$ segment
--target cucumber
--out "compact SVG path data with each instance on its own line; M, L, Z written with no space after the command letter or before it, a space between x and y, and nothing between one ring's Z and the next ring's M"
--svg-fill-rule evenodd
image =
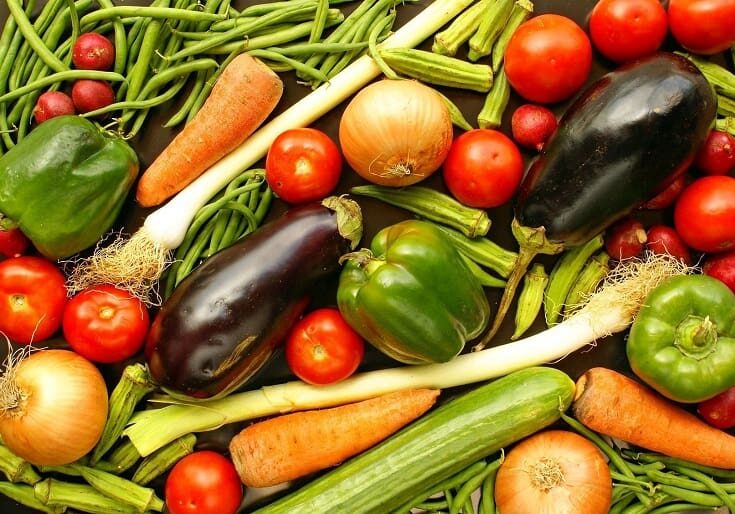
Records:
M439 407L377 446L350 460L296 491L258 510L257 514L373 513L386 514L410 500L419 492L427 489L477 461L555 422L571 403L574 392L574 382L563 372L549 367L533 367L518 371L462 395Z

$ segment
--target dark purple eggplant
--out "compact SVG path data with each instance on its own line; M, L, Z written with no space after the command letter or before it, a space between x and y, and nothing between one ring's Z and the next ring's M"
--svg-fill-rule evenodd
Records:
M484 347L496 333L509 306L519 282L533 258L539 253L554 254L586 242L660 191L690 165L711 129L716 113L716 97L709 83L693 63L679 55L663 52L627 64L605 75L591 85L574 101L561 118L558 127L524 177L514 208L513 233L520 246L516 267L508 280L493 326L478 345Z
M166 390L175 395L199 398L220 397L241 386L264 366L308 305L310 294L321 281L338 273L340 257L358 244L363 229L359 206L347 198L330 197L324 201L293 207L277 219L264 225L245 239L209 258L181 282L165 302L153 321L146 347L148 365L153 378Z

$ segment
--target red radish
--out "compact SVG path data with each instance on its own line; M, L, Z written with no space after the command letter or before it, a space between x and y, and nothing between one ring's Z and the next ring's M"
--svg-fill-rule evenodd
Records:
M641 222L632 218L626 218L614 224L605 236L605 249L612 259L621 260L638 256L642 253L646 240L646 232Z
M0 219L0 258L4 257L9 258L18 257L24 254L30 246L30 242L26 236L21 231L18 227L3 226L3 221Z
M668 254L678 258L687 265L692 265L692 257L689 249L674 228L664 225L657 224L648 228L646 248L651 252L655 254Z
M540 151L547 140L553 134L557 127L557 121L553 112L547 108L539 105L531 104L524 104L517 108L512 115L511 124L513 137L519 145Z
M706 259L703 265L703 273L717 279L726 284L735 293L735 250L724 253L709 255Z
M732 387L719 394L714 397L699 403L697 410L698 414L709 424L713 426L724 430L735 427L735 387Z
M93 32L89 32L80 35L75 42L72 51L72 62L75 68L89 70L108 70L113 66L115 57L115 51L114 46L110 40L101 34Z
M676 200L687 184L688 176L682 173L663 190L655 196L641 205L640 209L653 210L657 210L664 209L673 205Z
M709 135L706 141L699 151L695 160L695 164L699 170L708 175L725 175L735 170L735 137L724 131L712 130Z
M84 113L89 112L104 107L113 103L115 99L115 94L110 84L104 81L84 79L76 81L72 87L72 98L74 105L79 112Z
M71 97L64 93L59 91L48 91L39 96L33 110L33 114L36 122L40 124L49 119L57 116L66 115L72 115L76 113L74 103Z

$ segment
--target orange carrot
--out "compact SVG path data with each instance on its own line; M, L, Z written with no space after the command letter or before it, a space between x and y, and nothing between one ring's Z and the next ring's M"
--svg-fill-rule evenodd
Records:
M261 125L274 109L283 94L283 84L279 77L263 63L247 54L241 54L231 61L223 71L200 110L145 171L138 184L136 198L139 204L145 207L158 205L184 188L208 168L239 145Z
M343 461L373 446L417 418L433 405L439 393L437 389L415 389L399 391L370 399L329 409L315 410L283 415L250 425L233 438L229 447L231 456L243 484L250 487L266 487L306 476L311 473L337 465Z
M577 382L573 411L576 418L587 427L600 433L646 449L707 466L728 469L735 468L735 437L708 425L693 414L664 398L645 386L615 371L604 368L592 368L582 375Z

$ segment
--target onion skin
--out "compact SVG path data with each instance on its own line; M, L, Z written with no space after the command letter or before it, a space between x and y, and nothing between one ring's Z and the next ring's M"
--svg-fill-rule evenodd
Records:
M340 121L339 132L340 145L344 156L352 169L367 181L384 186L403 187L422 181L437 171L446 157L453 139L453 128L449 111L438 93L429 87L413 80L384 80L374 83L361 90L347 106Z
M92 450L101 436L108 413L108 395L105 382L100 372L91 362L69 350L52 349L36 351L28 357L12 366L13 381L24 396L15 408L7 408L7 382L3 384L2 397L3 406L0 412L0 436L7 447L17 455L35 465L61 465L73 462Z
M498 471L495 488L495 498L499 512L503 514L527 514L531 512L538 514L607 514L611 505L612 493L612 480L608 466L600 450L590 441L575 433L562 430L548 430L530 436L512 449ZM533 468L545 459L557 465L560 472L558 484L545 490L533 479L537 475Z

